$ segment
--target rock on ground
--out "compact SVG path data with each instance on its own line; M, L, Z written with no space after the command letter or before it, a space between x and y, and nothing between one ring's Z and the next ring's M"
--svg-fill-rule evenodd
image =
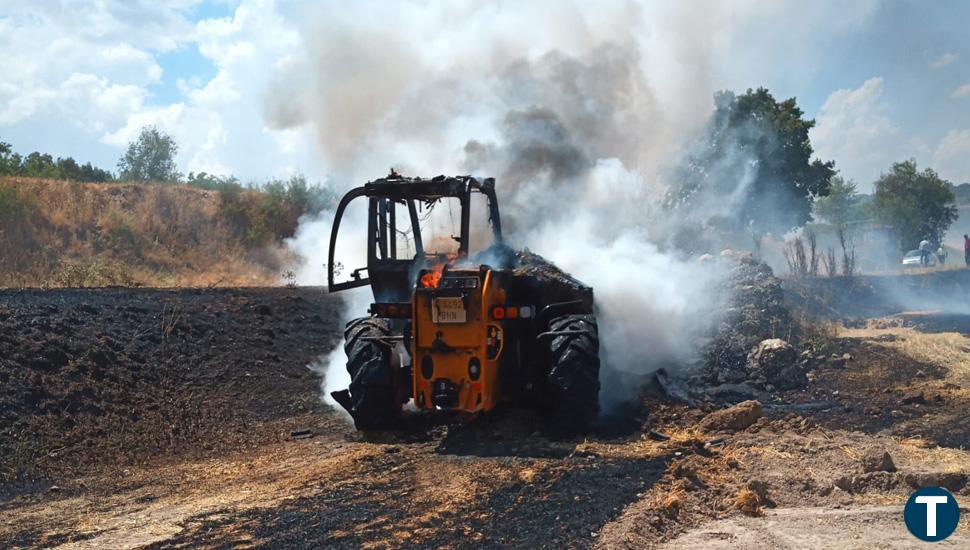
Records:
M698 427L706 432L731 431L737 431L742 430L750 426L762 416L763 412L762 404L755 400L749 400L725 409L713 412L702 419Z
M896 467L891 456L887 451L874 450L867 453L862 459L863 471L867 473L872 472L896 472Z
M807 382L806 373L798 363L798 355L794 347L786 341L778 338L764 339L748 354L747 362L751 379L759 383L771 385L780 390L788 390L804 386Z

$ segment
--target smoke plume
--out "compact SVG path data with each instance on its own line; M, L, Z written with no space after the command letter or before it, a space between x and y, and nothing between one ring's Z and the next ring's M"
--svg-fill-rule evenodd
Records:
M465 174L496 177L506 237L514 247L530 247L595 289L606 369L629 373L647 373L661 366L690 367L697 353L705 329L714 319L721 273L717 262L701 262L669 243L682 220L671 218L660 202L666 187L662 177L686 140L703 126L711 111L719 51L746 28L740 24L725 25L732 15L760 12L749 7L728 12L719 2L687 11L676 5L649 7L623 1L591 4L564 2L535 3L473 2L436 6L402 1L378 10L355 6L308 15L303 35L304 55L283 64L265 103L266 124L277 129L312 124L333 181L349 188L384 175L390 166L409 176ZM320 284L329 226L326 219L305 220L290 245L308 266L297 275L300 283ZM340 348L322 361L329 385L344 372L344 356ZM751 175L733 171L719 176L741 195ZM701 202L717 212L726 206L719 196ZM622 398L620 388L606 387L604 399ZM364 315L365 307L352 307L347 317Z

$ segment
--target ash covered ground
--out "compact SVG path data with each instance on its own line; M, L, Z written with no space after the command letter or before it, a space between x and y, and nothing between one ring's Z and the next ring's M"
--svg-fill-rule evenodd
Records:
M167 454L207 455L251 446L275 438L275 433L302 415L321 411L316 386L317 377L305 366L335 345L342 329L337 312L340 302L320 289L263 289L161 290L144 289L26 290L0 290L0 440L9 478L28 479L54 472L69 474L97 464L134 465Z
M0 547L255 548L384 547L775 547L780 546L905 547L910 540L899 517L902 503L917 485L943 485L963 499L970 495L970 428L965 421L970 399L970 318L955 314L899 312L888 302L878 316L867 317L845 307L853 300L816 301L809 313L793 307L794 297L824 294L804 283L781 283L764 265L743 259L729 284L735 289L706 349L706 366L688 377L654 376L627 408L604 415L602 430L585 438L551 439L533 412L508 408L467 424L414 416L403 431L362 436L319 400L319 378L305 366L339 343L341 301L316 288L192 290L105 290L7 291L0 293L0 436L4 474L0 496ZM956 548L970 541L967 519L946 544Z

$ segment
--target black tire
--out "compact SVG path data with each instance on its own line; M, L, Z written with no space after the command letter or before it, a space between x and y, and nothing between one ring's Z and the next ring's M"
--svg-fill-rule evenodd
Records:
M553 423L557 431L571 433L582 433L594 429L599 409L599 372L600 366L598 329L595 316L587 314L583 315L566 315L553 319L549 326L549 331L568 331L568 334L553 337L550 342L550 370L547 379L553 404Z
M397 397L396 377L391 364L392 348L385 343L371 338L391 336L391 330L386 320L373 317L365 317L350 321L345 327L345 352L347 356L347 369L351 378L349 389L351 405L349 411L354 419L355 425L359 430L385 429L393 427L400 419L401 403Z

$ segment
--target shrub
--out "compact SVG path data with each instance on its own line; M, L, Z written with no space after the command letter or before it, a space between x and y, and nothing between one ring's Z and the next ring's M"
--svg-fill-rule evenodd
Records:
M202 185L214 187L219 193L221 214L237 235L251 245L259 245L293 236L302 215L328 208L336 206L336 195L327 187L308 184L304 175L295 175L286 180L273 179L260 188L244 187L234 178L219 178L204 174L192 175L194 180Z
M118 286L127 287L140 286L134 279L130 273L128 266L122 263L105 261L96 259L91 261L73 262L63 262L60 268L43 286L48 287L81 288L92 287Z
M13 481L31 472L36 459L36 450L27 434L21 433L13 443L7 448L0 447L0 480L7 481Z
M27 217L32 209L33 205L32 201L22 195L17 187L13 185L0 183L0 223L6 223L19 221Z

